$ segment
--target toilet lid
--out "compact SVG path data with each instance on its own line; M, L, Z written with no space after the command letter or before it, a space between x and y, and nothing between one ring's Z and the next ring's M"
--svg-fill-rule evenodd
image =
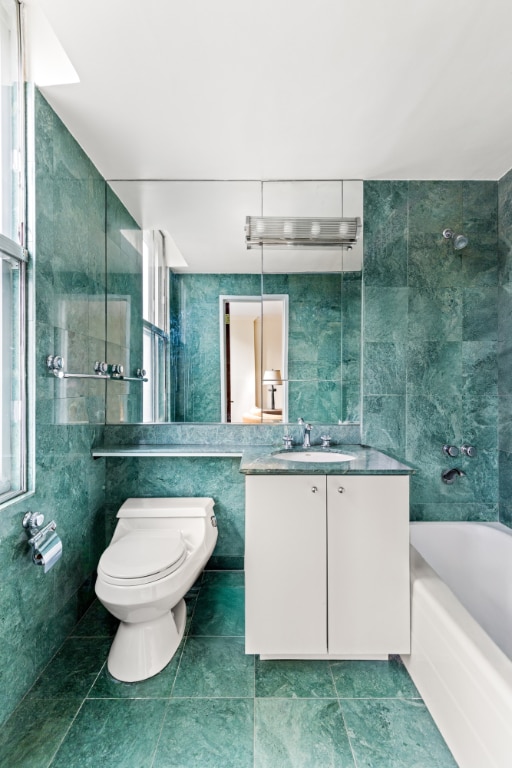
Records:
M127 534L108 547L100 558L99 567L106 575L114 578L131 580L151 577L160 578L176 569L186 557L186 549L181 532L172 531L153 533L138 531Z

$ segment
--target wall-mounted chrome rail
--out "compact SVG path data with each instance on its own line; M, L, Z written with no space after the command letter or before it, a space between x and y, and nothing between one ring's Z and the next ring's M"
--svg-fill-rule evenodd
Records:
M138 368L136 371L136 375L133 377L127 377L123 376L122 375L121 380L128 381L134 381L147 382L148 380L146 377L146 371L147 370Z
M107 373L108 369L108 365L105 363L96 362L94 367L95 373L87 374L69 373L64 370L65 367L64 360L61 356L55 355L48 355L46 361L46 363L49 370L56 378L63 379L73 378L80 379L109 379L110 375Z
M106 362L101 361L96 361L94 365L94 373L88 374L69 373L64 370L65 366L64 359L58 355L48 355L46 359L46 365L49 370L56 378L63 379L73 378L78 379L105 379L115 381L132 381L147 382L146 370L138 368L134 377L130 377L124 376L124 370L122 365L118 364L114 364L110 365Z

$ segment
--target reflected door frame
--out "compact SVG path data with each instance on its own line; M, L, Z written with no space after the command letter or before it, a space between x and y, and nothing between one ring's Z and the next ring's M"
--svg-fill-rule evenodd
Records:
M231 389L228 379L230 345L226 338L226 311L230 304L237 303L243 303L260 304L260 317L263 318L263 302L281 302L283 306L282 329L282 358L281 373L283 384L282 423L287 423L288 419L288 314L289 298L287 294L266 294L262 295L219 295L219 310L221 385L221 423L244 423L227 421L230 414L230 405L227 400ZM260 395L260 401L262 395L263 383L259 381ZM262 354L263 339L260 339L260 358ZM262 370L262 361L260 360L260 369Z

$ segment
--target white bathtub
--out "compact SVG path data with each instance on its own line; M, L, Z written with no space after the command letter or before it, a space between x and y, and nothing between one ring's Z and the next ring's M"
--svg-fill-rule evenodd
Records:
M411 522L411 617L412 625L411 654L402 658L437 725L461 768L512 768L512 530L498 523Z

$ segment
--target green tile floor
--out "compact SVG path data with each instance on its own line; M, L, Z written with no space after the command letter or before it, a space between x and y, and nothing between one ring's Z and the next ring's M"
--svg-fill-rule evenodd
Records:
M155 678L130 685L112 679L106 669L106 658L116 624L98 602L94 603L0 732L0 765L10 768L273 768L452 768L456 765L403 665L394 657L389 662L265 661L244 654L244 599L243 572L206 572L187 597L188 617L186 637L170 664Z

